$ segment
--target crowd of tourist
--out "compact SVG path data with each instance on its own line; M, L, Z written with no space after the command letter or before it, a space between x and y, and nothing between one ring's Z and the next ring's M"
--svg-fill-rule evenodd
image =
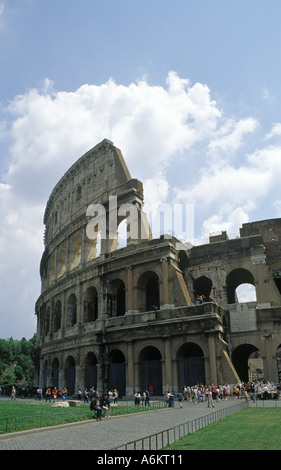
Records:
M181 407L182 405L182 400L199 404L207 401L218 402L222 400L235 399L241 399L252 400L261 399L265 400L270 399L279 399L280 397L281 384L275 384L268 381L260 381L256 382L244 382L231 385L227 384L215 386L214 384L208 386L203 384L192 386L184 386L183 391L178 393L177 397ZM169 402L171 394L170 389L167 392L167 402Z
M184 401L196 404L206 403L208 407L213 407L222 400L227 400L231 399L236 400L242 399L247 400L267 400L271 399L280 400L281 383L276 384L265 380L263 381L253 381L234 384L214 385L215 384L207 385L199 384L192 386L184 386L182 390L175 396L171 390L167 388L166 395L166 405L174 407L175 398L182 409ZM85 388L83 392L80 388L76 399L90 404L90 409L96 412L96 417L98 421L109 416L111 406L118 404L118 393L117 389L110 390L106 393L99 393L99 389L91 386L89 389ZM48 402L53 402L67 399L67 390L65 386L62 390L58 387L49 387L44 389L36 388L36 398ZM142 394L137 391L134 395L134 402L135 406L143 405L150 406L150 401L153 394L153 387L150 385ZM17 392L15 387L11 387L9 395L13 401L17 396ZM2 388L0 394L6 393Z

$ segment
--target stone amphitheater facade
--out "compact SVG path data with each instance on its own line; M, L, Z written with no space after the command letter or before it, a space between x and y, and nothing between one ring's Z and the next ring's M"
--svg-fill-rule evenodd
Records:
M105 391L116 387L122 395L131 396L136 390L141 392L150 385L157 396L163 394L168 386L175 393L185 385L235 383L249 379L249 356L260 361L263 377L278 382L278 353L281 343L281 219L275 219L244 224L240 230L240 236L230 240L226 232L210 236L208 242L200 245L183 244L176 236L153 238L143 207L144 200L142 183L131 177L121 152L108 140L104 140L80 158L66 173L54 188L47 203L44 218L45 229L44 242L45 249L40 263L41 293L35 307L37 318L36 374L35 385L68 387L69 394L76 394L78 390L94 386ZM255 286L256 301L239 303L236 294L237 287L245 283ZM125 247L118 246L118 226L127 219L127 241ZM198 304L193 302L197 295L204 295L206 302ZM104 235L100 240L98 235L102 230Z

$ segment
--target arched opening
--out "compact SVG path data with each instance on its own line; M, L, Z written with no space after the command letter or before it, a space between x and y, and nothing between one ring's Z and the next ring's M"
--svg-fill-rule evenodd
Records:
M59 278L60 277L65 273L66 267L66 258L67 250L66 245L62 245L59 249L58 262L58 273L57 277Z
M188 268L189 264L189 260L187 254L184 250L183 250L179 251L178 259L179 261L179 269L184 273L187 268Z
M109 293L107 295L107 312L109 317L113 317L122 316L126 313L126 288L124 282L120 279L116 279L110 283Z
M77 235L73 237L70 244L70 253L69 258L70 264L69 262L70 268L68 269L72 270L77 267L80 263L81 257L81 240L79 235Z
M85 293L83 306L84 312L83 311L84 318L84 322L86 323L95 321L98 317L98 298L97 289L92 286L87 289Z
M232 361L235 368L240 379L245 382L248 382L250 378L249 375L250 368L249 365L249 359L260 359L259 349L253 345L249 344L244 344L235 348L232 354ZM255 367L260 370L259 374L263 375L263 370L256 366ZM262 359L260 363L262 365Z
M159 291L159 283L158 276L154 273L152 273L146 283L146 311L153 310L157 310L160 308Z
M108 379L109 389L112 390L117 389L120 397L126 395L126 366L125 357L123 353L119 350L113 350L109 356L109 375Z
M184 386L192 386L196 385L205 384L205 372L204 355L202 350L197 344L193 343L187 343L182 345L177 354L178 364L178 380L179 390L182 390Z
M207 302L210 298L211 293L212 289L212 282L209 278L205 276L201 276L193 281L194 295L194 299L196 299L198 295L199 297L203 296Z
M66 328L70 328L74 326L76 324L77 320L77 300L75 294L71 294L68 299L67 304L67 313L66 324Z
M121 280L120 284L117 289L117 293L116 295L117 301L116 312L116 316L121 316L125 314L126 305L125 302L125 285Z
M53 280L54 282L55 272L55 256L56 255L52 254L50 259L49 270L49 284L52 284Z
M54 332L59 331L57 330L61 329L61 321L62 311L61 302L58 300L55 305L54 311L53 324L53 328Z
M69 356L66 361L65 366L65 382L68 394L69 395L73 395L75 391L75 384L76 372L75 361L73 357Z
M143 391L152 386L154 395L163 395L162 378L162 357L160 352L156 347L148 346L141 351L139 360L140 364L140 380L141 390Z
M52 380L52 386L57 387L58 389L59 385L59 360L56 358L55 358L52 363L52 370L51 374Z
M92 233L94 234L91 239L88 235L87 240L87 241L85 245L85 258L86 262L92 261L93 260L99 256L100 256L101 250L101 231L98 231L98 227L96 226Z
M140 276L138 284L139 300L139 306L141 311L145 311L158 310L160 307L159 282L158 276L155 272L151 271L147 271Z
M128 220L124 219L119 223L118 228L118 244L117 248L119 249L123 248L127 246L127 221Z
M230 272L227 277L226 280L227 302L229 304L233 304L238 302L236 290L240 285L245 284L249 284L255 287L254 277L253 276L251 272L243 268L237 268Z
M117 224L116 245L113 244L113 249L118 249L126 247L129 243L138 240L138 229L139 231L138 222L138 211L137 206L131 203L123 203L118 209Z
M235 291L235 296L237 300L238 303L243 303L256 301L256 291L255 286L251 284L243 283L238 286Z
M85 383L85 387L89 390L92 386L96 387L97 385L97 359L94 353L90 352L89 352L86 357L85 362L85 380L84 378Z

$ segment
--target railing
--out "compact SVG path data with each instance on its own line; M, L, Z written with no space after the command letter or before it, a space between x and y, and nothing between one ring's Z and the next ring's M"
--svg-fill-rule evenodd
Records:
M197 431L202 428L225 417L249 407L249 402L240 400L242 401L228 408L224 408L197 418L176 426L151 435L132 441L111 449L110 450L152 450L159 450L168 445L180 439L180 438Z
M281 400L275 398L271 399L264 399L260 398L262 399L249 400L249 405L250 403L251 407L263 407L267 408L272 407L281 407Z

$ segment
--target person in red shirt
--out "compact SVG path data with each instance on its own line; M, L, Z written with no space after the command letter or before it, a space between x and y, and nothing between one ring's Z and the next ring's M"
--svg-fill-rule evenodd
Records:
M54 389L52 391L52 395L54 400L58 399L57 398L58 392L56 387L54 387Z

